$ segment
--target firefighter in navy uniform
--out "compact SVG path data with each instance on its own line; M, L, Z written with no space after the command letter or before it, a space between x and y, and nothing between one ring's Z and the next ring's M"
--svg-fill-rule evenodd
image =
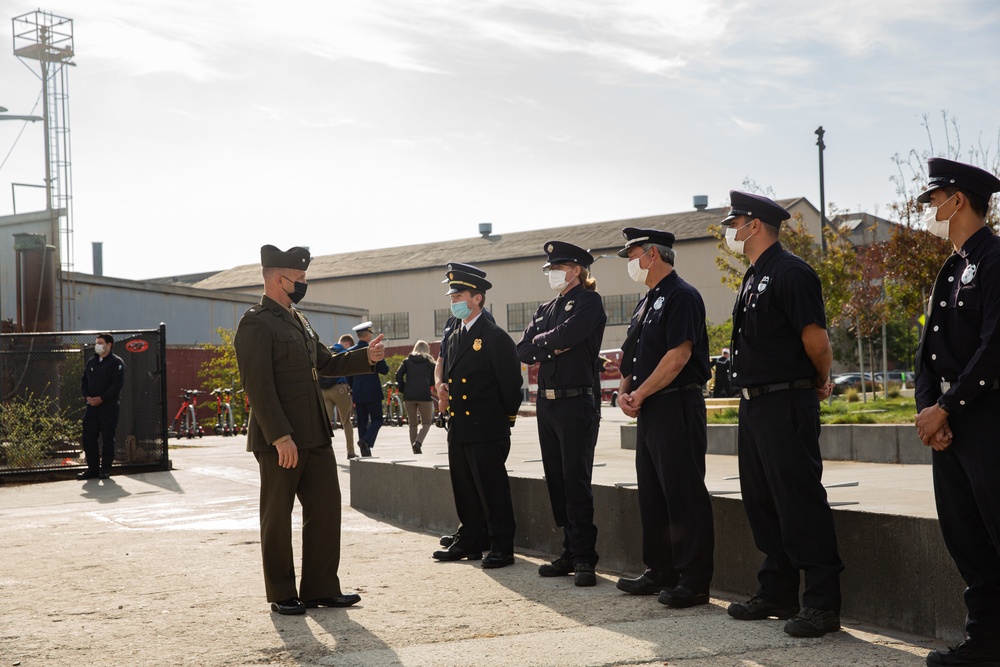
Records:
M738 453L742 497L756 545L766 556L758 572L759 590L748 602L730 604L728 615L741 620L786 619L785 632L794 636L814 637L840 629L841 598L839 576L844 567L838 553L833 517L822 482L822 461L819 449L819 401L830 396L829 372L832 360L820 280L809 265L783 248L778 240L781 222L791 217L783 207L763 196L731 191L731 211L725 220L727 245L735 252L746 254L752 264L744 277L733 312L732 381L742 392L739 410ZM799 605L800 570L804 571L805 588Z
M510 488L505 463L510 450L510 431L520 406L522 377L514 343L505 332L483 315L485 292L493 286L485 277L457 269L448 272L452 313L461 323L450 335L443 360L442 382L437 385L439 408L448 412L450 426L448 436L449 468L460 526L457 540L446 549L434 552L432 557L444 561L481 558L483 525L488 531L490 551L481 564L485 568L500 568L514 563L513 549L515 525Z
M951 241L956 251L947 259L934 284L926 325L916 358L916 425L922 441L932 448L932 469L939 522L946 545L968 587L963 597L967 608L966 641L947 651L932 651L925 660L929 666L1000 665L1000 440L996 422L1000 409L1000 341L997 334L1000 321L1000 240L985 223L992 193L1000 191L1000 181L992 174L974 166L934 157L928 161L929 187L917 200L929 206L924 214L927 230Z
M623 347L618 405L626 415L637 419L636 465L642 534L642 558L647 569L638 579L619 578L616 588L634 595L659 595L659 602L672 607L683 608L709 603L709 586L714 572L714 530L711 500L704 482L707 441L706 411L702 388L710 375L705 305L699 292L674 271L674 234L654 229L624 228L625 246L617 255L629 258L628 269L631 279L649 289L636 308Z
M588 273L594 259L590 253L570 243L551 241L543 245L548 261L543 267L551 288L559 291L559 296L537 309L516 347L520 361L528 365L539 364L538 380L537 421L544 473L556 525L564 528L563 551L558 560L539 566L539 574L544 577L574 575L576 586L592 586L596 584L595 566L598 560L591 479L599 420L598 406L601 394L595 392L595 377L606 321L602 299L596 291L596 281Z

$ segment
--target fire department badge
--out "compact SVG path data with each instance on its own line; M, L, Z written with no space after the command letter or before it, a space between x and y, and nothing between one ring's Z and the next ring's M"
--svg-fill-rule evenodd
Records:
M565 311L571 311L574 305L574 301L568 301L564 308Z
M764 293L768 286L769 280L770 280L769 276L762 277L757 286L758 293Z
M977 265L971 264L966 267L961 277L961 282L966 285L970 283L974 278L977 270Z
M658 311L662 308L664 301L664 296L659 296L653 305L653 309Z
M482 343L482 339L478 338L474 340L473 345L473 350L477 352L481 350L483 345Z

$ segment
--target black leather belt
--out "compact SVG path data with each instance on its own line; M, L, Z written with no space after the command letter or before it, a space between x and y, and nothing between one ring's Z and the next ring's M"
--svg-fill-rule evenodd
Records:
M679 387L671 387L663 389L653 394L655 396L666 395L682 391L699 390L701 389L701 385L695 383L690 384Z
M594 392L592 387L585 387L587 388L574 389L558 390L544 389L541 393L546 399L550 399L568 398L586 395L593 395Z
M940 384L940 389L943 394L950 390L951 386L955 384L954 382L942 381ZM996 379L988 388L987 386L985 390L993 390L1000 389L1000 379Z
M758 397L773 392L792 389L805 389L814 388L814 383L810 378L800 380L740 388L743 398L750 399Z

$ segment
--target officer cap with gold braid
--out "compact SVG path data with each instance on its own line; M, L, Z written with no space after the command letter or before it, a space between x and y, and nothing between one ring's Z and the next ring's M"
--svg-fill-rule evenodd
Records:
M311 259L309 249L302 247L292 247L286 251L282 251L278 248L272 245L265 245L260 248L261 262L262 267L269 268L276 268L297 269L305 271L309 266Z
M463 291L475 290L484 292L491 288L492 284L485 278L486 273L475 266L459 263L449 263L446 267L446 279L443 283L448 283L450 288L446 295L452 294Z

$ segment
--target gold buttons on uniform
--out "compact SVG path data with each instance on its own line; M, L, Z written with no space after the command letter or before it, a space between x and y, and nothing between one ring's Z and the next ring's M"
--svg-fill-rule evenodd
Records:
M450 416L454 416L456 412L452 411L450 412Z
M461 382L466 384L467 380L466 378L462 378Z
M467 411L465 413L467 416L471 414L469 413L471 412Z
M463 400L467 400L467 395L463 395L462 398Z

